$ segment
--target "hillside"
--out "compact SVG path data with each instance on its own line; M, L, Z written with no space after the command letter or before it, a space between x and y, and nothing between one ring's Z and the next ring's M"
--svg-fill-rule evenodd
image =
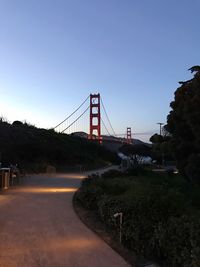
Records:
M6 122L0 121L0 160L4 166L8 166L10 164L17 164L26 169L32 169L36 171L45 170L48 165L52 165L59 169L71 168L72 167L82 166L89 168L100 166L106 163L115 161L117 156L99 145L91 142L86 139L72 136L65 134L58 133L53 130L40 129L26 123L15 121L12 125Z
M115 153L119 152L120 147L127 141L125 140L127 139L118 137L112 136L102 135L102 143L103 147L110 151L114 152ZM132 139L132 144L135 145L143 145L152 146L148 143L146 143L138 139ZM82 138L88 138L88 134L84 132L77 132L73 133L73 136L76 136Z

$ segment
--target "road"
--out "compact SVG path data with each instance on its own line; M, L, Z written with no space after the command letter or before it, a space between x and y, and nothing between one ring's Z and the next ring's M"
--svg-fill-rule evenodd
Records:
M79 174L59 174L55 175L40 175L27 177L25 185L11 189L0 195L0 267L95 267L128 267L129 265L115 252L95 234L82 223L74 212L72 204L72 198L75 191L78 187L83 177Z

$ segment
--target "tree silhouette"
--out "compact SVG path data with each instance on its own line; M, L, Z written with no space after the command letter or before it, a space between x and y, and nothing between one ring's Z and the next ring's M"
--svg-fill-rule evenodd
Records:
M200 66L195 66L189 69L193 73L195 73L194 78L186 82L183 82L181 87L178 88L175 92L175 99L170 105L172 109L169 114L167 118L167 130L171 133L172 137L171 141L172 147L171 145L179 169L181 173L193 181L200 182L200 116Z
M129 157L133 160L134 164L138 165L139 164L142 162L143 157L150 156L151 156L151 147L148 146L143 144L134 145L130 145L128 145L130 144L124 145L120 148L120 152L121 152L125 155Z

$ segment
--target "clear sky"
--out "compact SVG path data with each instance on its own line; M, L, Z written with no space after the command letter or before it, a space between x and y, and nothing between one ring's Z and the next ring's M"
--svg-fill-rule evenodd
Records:
M173 94L178 85L178 81L190 79L191 75L187 70L191 66L200 64L200 0L53 0L0 0L0 115L5 117L11 122L15 120L25 120L40 127L49 128L53 127L74 110L91 93L100 92L114 128L117 133L124 133L127 126L131 126L134 132L145 132L158 130L157 122L166 122L166 117L170 109L169 105L173 98ZM148 139L148 137L136 136L142 139Z

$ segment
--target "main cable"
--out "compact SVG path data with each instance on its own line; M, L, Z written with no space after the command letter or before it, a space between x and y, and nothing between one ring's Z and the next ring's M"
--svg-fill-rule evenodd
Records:
M109 136L111 136L111 135L106 126L102 118L101 117L101 122L102 122Z
M65 119L60 123L54 127L54 130L62 124L67 120L79 110L86 102L89 98L91 96L88 96L80 106L71 114ZM65 128L64 132L66 130Z
M116 134L113 128L107 113L102 99L101 97L101 103L103 107L105 113L110 126L113 132L115 137L116 137Z
M86 110L74 121L60 133L63 133L64 132L69 128L77 121L85 114L90 107L89 105Z
M155 133L157 131L155 130L156 131L142 132L135 132L131 134L133 135L150 135ZM116 136L123 136L127 134L122 133L124 134L120 133L117 133Z

